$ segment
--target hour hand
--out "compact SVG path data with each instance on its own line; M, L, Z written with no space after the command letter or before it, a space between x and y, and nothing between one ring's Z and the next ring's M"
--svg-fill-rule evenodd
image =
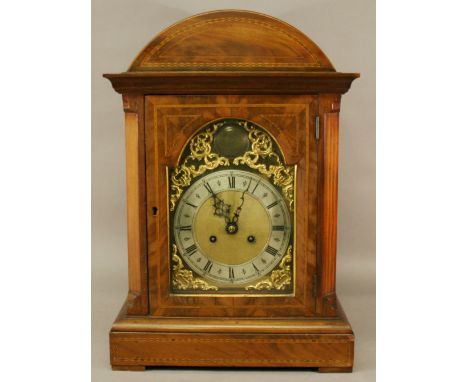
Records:
M214 215L217 216L224 217L227 223L228 220L229 222L230 216L230 205L226 203L220 198L216 195L208 182L203 182L204 186L211 195L213 198Z
M215 211L214 210L214 215L222 217L224 217L226 221L229 221L230 215L230 205L225 203L224 201L215 195L214 196L214 204L213 204Z

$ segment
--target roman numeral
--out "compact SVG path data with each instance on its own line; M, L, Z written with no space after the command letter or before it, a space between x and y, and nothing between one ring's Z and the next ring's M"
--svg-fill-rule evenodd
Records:
M209 273L211 269L213 264L212 263L211 261L208 261L204 267L204 271Z
M181 231L191 231L192 227L193 226L187 225L189 226L182 226L176 227Z
M228 179L229 183L229 187L231 188L235 188L235 176L230 176Z
M209 183L208 182L204 182L203 184L205 188L206 188L209 193L214 194L214 193Z
M254 193L258 186L260 182L260 179L255 186L252 192L252 195Z
M252 264L252 265L255 270L257 274L260 274L260 272L256 265L253 263Z
M191 256L196 252L197 248L198 247L194 244L190 246L191 247L186 248L186 254L187 256Z
M268 245L265 251L270 254L274 256L276 256L278 252L278 250Z
M279 203L279 200L276 201L267 206L266 208L269 209L273 207Z
M273 227L272 225L272 230L275 231L283 231L285 230L285 226L283 225L274 225Z
M230 279L234 279L234 269L231 267L229 267L229 277Z
M194 208L197 208L197 206L187 201L184 201L186 204Z

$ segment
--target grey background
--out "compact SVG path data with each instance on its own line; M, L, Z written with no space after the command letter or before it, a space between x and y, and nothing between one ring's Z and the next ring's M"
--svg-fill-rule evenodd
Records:
M255 1L235 0L199 1L113 0L93 0L92 5L92 373L93 381L209 381L213 380L236 381L245 377L250 381L375 381L375 3L371 0L319 0ZM127 294L127 259L125 193L125 163L123 115L121 96L114 92L109 82L102 77L102 73L124 72L138 52L158 33L175 22L197 13L218 9L245 9L261 12L281 19L300 29L322 48L339 72L361 72L361 78L354 82L349 92L343 96L340 119L340 159L337 287L338 295L356 333L355 368L353 374L320 374L307 371L276 371L169 369L149 370L143 373L111 371L109 362L108 331Z

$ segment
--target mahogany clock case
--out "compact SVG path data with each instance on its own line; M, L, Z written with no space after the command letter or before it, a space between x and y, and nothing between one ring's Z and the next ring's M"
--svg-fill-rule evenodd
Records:
M111 363L114 369L138 370L150 366L310 367L325 371L352 371L354 355L354 335L335 294L336 274L337 191L339 117L341 98L358 74L336 72L329 60L316 44L290 25L268 16L246 11L217 11L195 16L172 26L155 38L138 56L126 73L105 75L116 91L122 94L125 113L129 294L110 332L110 349ZM254 122L269 132L282 150L286 164L297 168L294 207L294 294L273 296L178 295L171 292L170 238L168 232L168 169L174 168L185 144L203 125L221 118L234 118Z

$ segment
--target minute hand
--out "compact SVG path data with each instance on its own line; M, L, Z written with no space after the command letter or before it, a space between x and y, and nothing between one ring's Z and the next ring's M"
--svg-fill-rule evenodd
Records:
M248 189L245 189L240 198L241 202L239 206L237 208L235 212L231 221L231 223L237 223L237 222L239 218L240 213L245 200L244 197L244 195L247 190Z

